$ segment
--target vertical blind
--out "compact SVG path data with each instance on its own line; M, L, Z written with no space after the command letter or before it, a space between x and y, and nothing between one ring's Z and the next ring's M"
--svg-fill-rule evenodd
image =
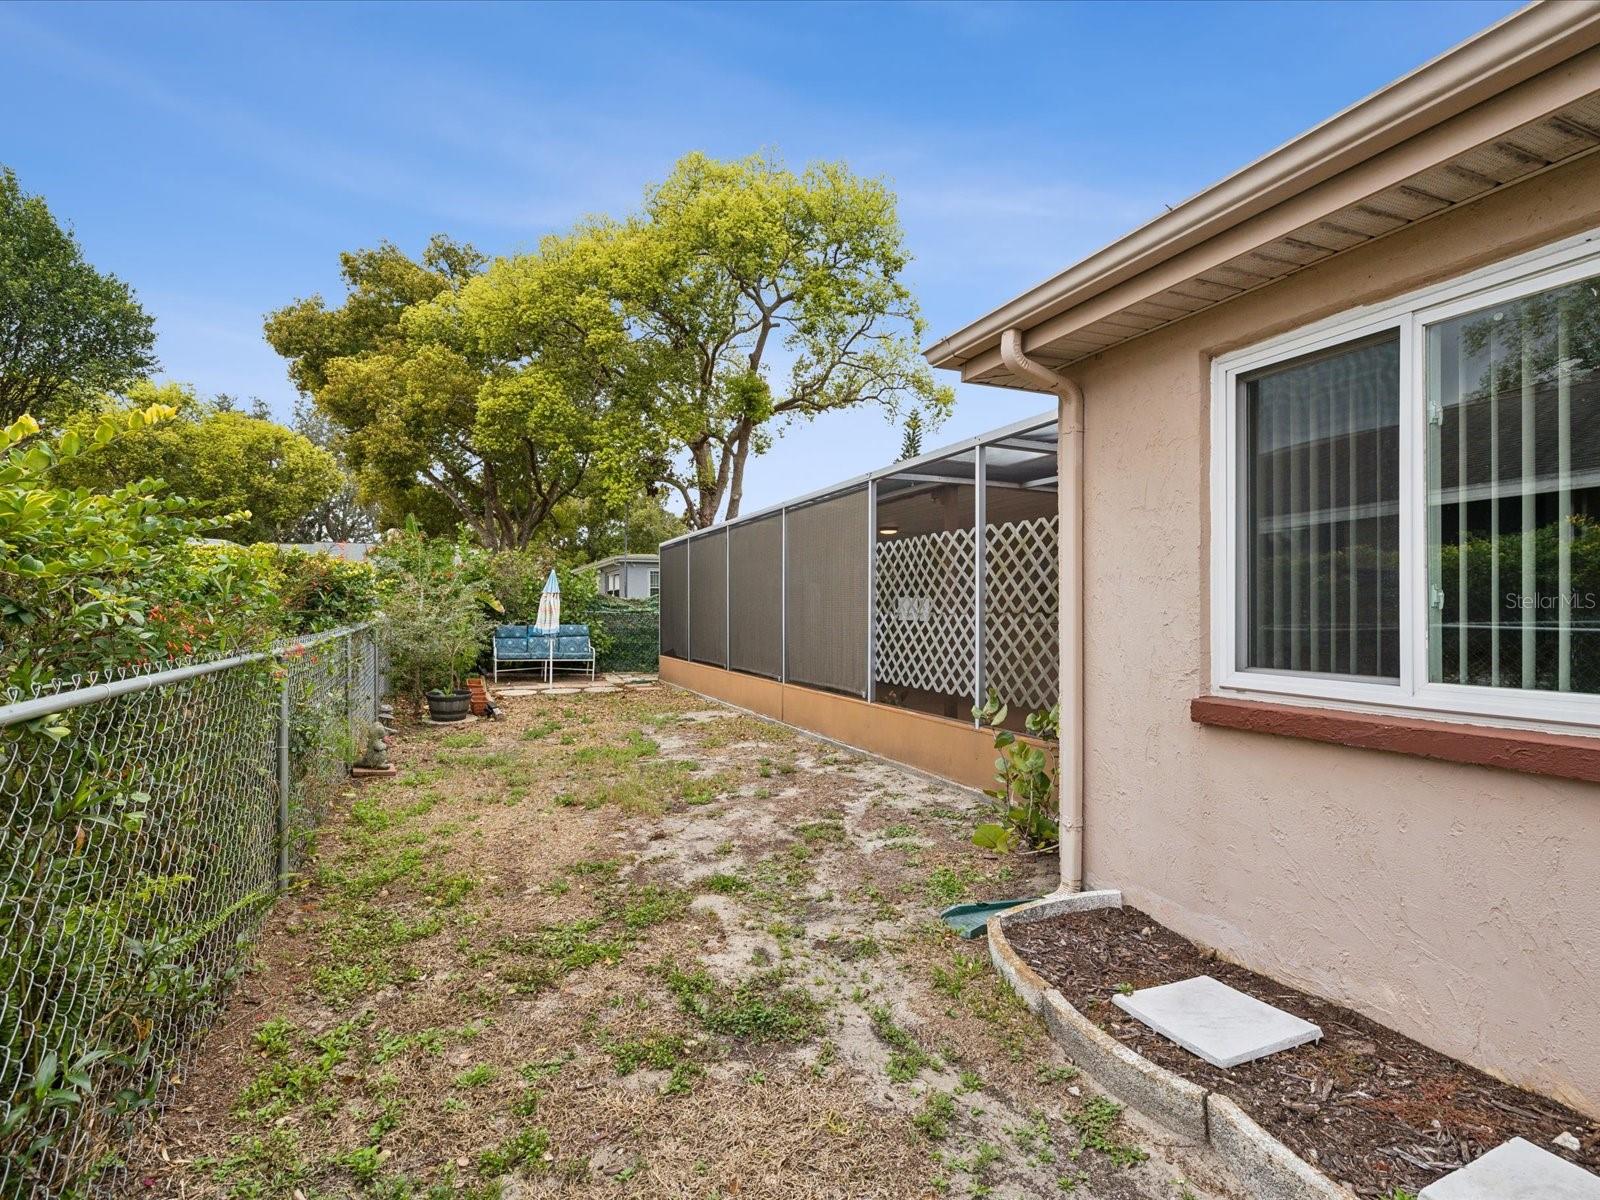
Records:
M1477 311L1428 327L1428 392L1429 676L1436 682L1541 690L1600 692L1600 528L1595 519L1600 490L1600 388L1594 370L1600 338L1600 280L1591 279Z
M1244 496L1241 607L1240 668L1397 680L1399 673L1398 599L1399 569L1399 344L1397 335L1388 334L1242 376Z

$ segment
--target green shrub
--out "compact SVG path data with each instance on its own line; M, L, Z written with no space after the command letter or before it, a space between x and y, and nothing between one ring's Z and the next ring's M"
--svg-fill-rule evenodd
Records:
M1047 744L1042 746L1019 740L1011 730L1004 728L1009 709L991 689L985 704L972 710L977 721L995 730L993 746L997 753L995 787L984 790L993 801L996 820L979 825L971 840L979 847L1004 853L1020 848L1043 849L1056 845L1059 839L1053 760L1046 747L1059 737L1059 704L1027 715L1024 726L1029 734Z
M0 763L10 764L11 806L0 835L0 852L27 868L0 876L0 911L34 914L0 932L0 958L9 968L0 1010L7 1013L12 1051L0 1065L0 1151L22 1182L88 1170L159 1099L179 1051L215 1011L272 889L259 871L217 851L260 843L256 809L223 803L264 777L258 748L272 744L284 679L290 680L295 715L289 733L292 797L303 807L335 738L348 738L348 722L310 694L310 672L256 661L213 677L0 729ZM275 547L205 543L229 518L198 518L188 501L164 497L159 483L138 481L104 493L61 487L55 467L171 415L154 405L45 440L27 417L0 431L0 681L27 693L79 673L160 668L175 656L208 656L257 648L295 627ZM256 1032L270 1074L299 1073L292 1027L270 1021ZM360 588L351 572L349 576L337 602L359 603Z
M271 635L279 626L281 607L255 557L196 544L203 537L227 525L227 517L197 517L188 501L163 496L159 481L137 480L105 494L53 483L53 467L169 418L173 410L156 405L104 417L87 437L71 431L53 439L38 438L38 425L27 415L0 431L0 618L8 632L0 642L0 680L23 691L75 673L156 663L172 656L229 651Z
M489 606L494 601L486 586L486 555L468 543L428 539L413 524L373 554L385 619L381 635L389 656L391 684L395 691L420 703L428 689L457 689L485 646L490 631Z
M311 633L369 620L378 609L377 573L372 566L363 562L350 562L326 553L273 547L273 565L279 576L278 592L292 633Z

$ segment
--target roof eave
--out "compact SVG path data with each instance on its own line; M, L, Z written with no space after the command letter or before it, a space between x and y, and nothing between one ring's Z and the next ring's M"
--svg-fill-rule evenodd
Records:
M1232 228L1241 223L1600 43L1600 0L1569 3L1538 2L1520 10L1374 94L1353 105L1034 288L929 346L923 354L934 367L957 369L972 358L993 349L1006 328L1027 329Z

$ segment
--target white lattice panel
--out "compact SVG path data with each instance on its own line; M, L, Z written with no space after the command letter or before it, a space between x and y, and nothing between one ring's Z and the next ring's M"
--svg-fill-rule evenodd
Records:
M974 651L974 537L971 529L915 535L878 544L875 573L876 675L880 683L963 696L971 695Z
M1059 697L1059 659L1058 520L1057 516L989 526L986 541L985 681L1011 708L1040 709L1056 703Z

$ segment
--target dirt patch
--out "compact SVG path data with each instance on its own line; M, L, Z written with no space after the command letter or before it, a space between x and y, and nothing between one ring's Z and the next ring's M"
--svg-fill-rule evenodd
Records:
M1600 1172L1600 1127L1561 1105L1500 1082L1352 1012L1216 958L1132 907L1078 913L1013 927L1007 934L1018 954L1095 1023L1154 1062L1235 1100L1257 1121L1302 1156L1362 1196L1387 1197L1397 1188L1413 1193L1516 1135ZM1215 1068L1124 1014L1109 998L1118 991L1176 982L1204 974L1319 1025L1325 1037L1317 1043L1225 1070ZM1581 1149L1571 1153L1551 1143L1563 1131L1579 1137Z
M935 920L949 902L1048 891L1050 863L986 855L969 844L983 799L667 688L504 696L505 718L456 729L415 726L396 740L397 777L352 788L330 812L312 868L271 915L260 953L151 1142L132 1156L128 1196L401 1200L509 1200L513 1197L1031 1197L1061 1193L1098 1200L1207 1200L1224 1195L1201 1162L1094 1091L989 967L982 943L962 942Z

